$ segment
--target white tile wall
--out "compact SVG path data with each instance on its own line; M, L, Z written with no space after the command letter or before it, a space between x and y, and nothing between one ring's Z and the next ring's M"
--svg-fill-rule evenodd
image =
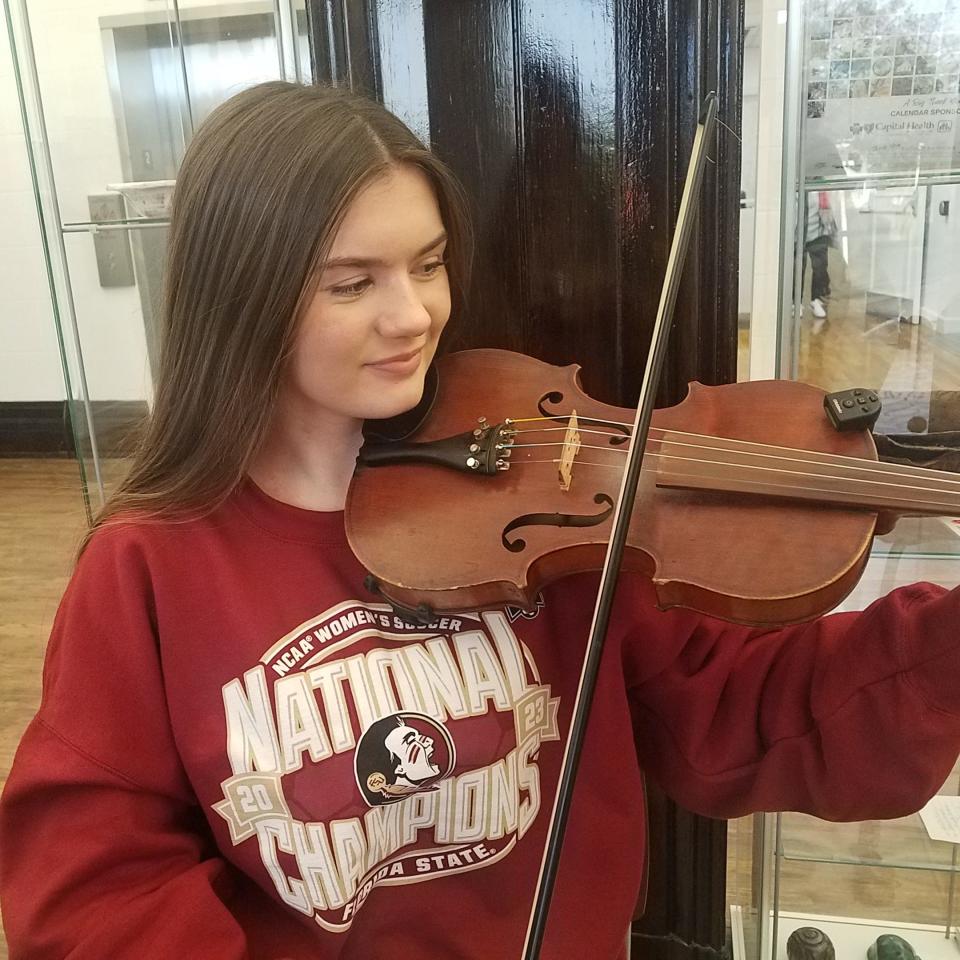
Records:
M103 193L107 184L123 180L116 124L111 99L104 50L105 31L122 20L125 25L158 21L168 6L155 0L27 0L61 217L66 222L89 219L88 195ZM64 393L51 309L45 285L38 289L39 230L26 198L31 196L10 56L5 35L0 36L0 226L0 258L9 260L9 268L0 268L0 401L18 399L60 399ZM151 393L140 299L136 287L105 289L99 285L92 236L86 233L71 233L65 242L89 394L93 400L147 400ZM180 0L181 16L194 7L202 7L206 15L235 15L247 9L272 13L271 0L232 0L227 4L203 0ZM24 328L28 321L41 324L44 334ZM47 302L47 320L43 322L40 304Z
M777 320L779 309L781 176L786 45L786 0L770 0L763 4L761 31L761 55L756 174L756 224L753 263L753 293L751 310L749 379L775 377L778 345Z
M158 4L142 0L28 0L31 25L61 219L66 222L89 220L88 195L104 192L106 184L123 180L119 145L105 62L103 18L119 14L156 15ZM101 288L95 262L92 234L84 233L66 234L65 243L87 385L92 400L140 400L149 397L149 380L142 315L137 287Z
M743 142L741 164L741 188L749 205L741 210L740 219L739 256L739 284L738 313L749 314L751 309L754 246L755 242L756 198L757 180L756 169L759 116L760 56L761 50L759 42L760 16L758 11L753 23L747 24L747 43L743 52L743 82L741 128Z
M63 400L65 394L45 267L9 46L5 29L0 34L0 401Z

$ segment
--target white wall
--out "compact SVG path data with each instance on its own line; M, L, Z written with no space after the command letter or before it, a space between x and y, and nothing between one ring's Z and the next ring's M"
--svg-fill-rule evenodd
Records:
M144 5L96 0L30 0L29 8L62 222L89 221L88 195L104 192L106 184L124 180L104 58L100 17ZM65 241L87 383L91 400L145 400L149 392L145 336L137 287L102 288L99 283L92 235L85 233L67 234Z
M739 314L751 314L753 263L755 234L757 171L757 144L759 121L761 3L757 0L747 0L744 11L745 43L743 53L743 75L741 133L742 138L741 161L741 191L746 194L747 207L741 209L739 245L739 287L738 310Z
M903 310L918 322L921 316L941 331L952 334L960 331L960 273L956 268L960 239L960 184L923 187L870 188L832 192L832 203L841 220L843 234L840 253L846 261L846 280L855 289L904 300ZM940 202L950 203L947 217L939 213Z
M88 195L104 193L107 184L124 180L104 49L104 25L120 18L132 25L163 18L167 5L150 0L27 0L62 222L89 221ZM0 55L0 132L2 136L0 212L4 228L0 235L5 262L0 268L0 400L63 399L64 392L34 208L9 54L4 38ZM92 234L67 233L65 243L88 388L92 400L143 400L151 393L140 297L135 286L104 288L99 283ZM269 0L241 0L224 5L181 0L181 16L214 16L274 10ZM279 76L279 61L269 76ZM250 84L265 77L249 76Z
M0 401L63 400L65 392L55 333L52 305L49 296L39 228L30 177L10 51L5 29L0 34L0 382Z
M779 346L777 324L779 313L781 207L784 93L786 54L786 0L769 0L762 5L760 86L758 102L759 128L756 146L756 220L753 262L753 285L751 310L749 379L767 379L776 375Z
M954 334L960 332L960 272L957 268L960 245L960 185L953 184L930 187L930 209L926 240L926 255L922 311L924 318L931 319L943 333ZM949 214L945 217L939 214L939 206L942 201L949 202Z

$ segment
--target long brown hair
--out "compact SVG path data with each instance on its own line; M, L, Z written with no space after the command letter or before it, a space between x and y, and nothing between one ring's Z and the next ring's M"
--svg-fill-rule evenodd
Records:
M395 164L413 164L427 175L435 190L448 238L447 256L454 315L464 296L472 241L465 197L455 178L400 120L376 103L344 90L276 81L253 86L220 105L198 129L187 150L177 177L166 260L162 314L161 358L153 409L127 476L100 513L80 549L99 526L122 515L163 519L206 512L221 503L241 481L271 421L281 373L303 304L308 301L316 274L350 202L364 186Z

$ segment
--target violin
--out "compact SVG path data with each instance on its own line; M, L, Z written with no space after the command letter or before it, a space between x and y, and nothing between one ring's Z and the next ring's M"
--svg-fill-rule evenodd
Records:
M371 575L367 582L404 614L427 624L446 612L510 605L531 611L542 587L564 576L601 569L610 534L611 517L627 454L634 411L600 403L581 390L577 366L558 367L507 350L479 349L450 354L437 361L438 378L429 411L409 438L367 443L362 448L346 504L346 531L353 551ZM822 389L791 381L756 381L712 387L693 382L681 404L654 410L621 566L652 578L661 608L682 607L741 623L771 625L809 620L833 608L852 590L863 570L879 523L890 527L898 516L960 516L960 479L953 473L879 462L870 431L838 432L825 415Z

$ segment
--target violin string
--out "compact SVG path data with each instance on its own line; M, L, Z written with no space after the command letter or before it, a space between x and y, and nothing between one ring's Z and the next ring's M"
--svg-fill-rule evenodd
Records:
M542 447L566 446L565 442L549 441L547 442L541 442L514 444L509 445L511 449ZM604 445L600 445L584 444L578 444L578 449L593 449L621 453L625 453L624 450Z
M545 464L560 464L562 461L558 458L553 459L526 459L518 461L511 461L512 468L520 465ZM593 466L611 469L620 469L621 464L606 464L588 461L582 461L577 458L576 465ZM641 468L641 472L652 472L646 468Z
M806 451L795 448L741 440L734 438L715 437L691 432L651 427L649 439L689 446L694 449L730 450L733 454L736 448L751 448L762 452L751 454L755 456L777 456L764 451L780 450L788 455L779 458L800 463L818 462L835 466L839 469L852 468L880 473L889 478L901 477L949 486L956 485L960 490L960 480L945 475L945 471L881 464L875 461L839 454L820 454L816 451ZM683 437L714 442L703 444L693 444L671 438ZM630 452L624 448L604 447L602 449L625 454ZM559 416L555 417L529 418L525 421L567 419ZM539 430L521 430L516 433L529 433L559 429L555 428L539 428ZM818 460L796 454L809 454L822 457ZM620 435L598 432L616 439ZM594 421L626 426L612 421ZM512 423L525 422L513 419Z
M646 458L660 460L668 460L744 469L759 470L785 474L797 478L816 477L850 482L889 485L888 481L863 478L851 478L781 467L774 467L745 462L738 462L719 459L708 459L677 454L658 453L648 450ZM542 443L513 445L515 448L532 447L565 446L557 442ZM624 453L620 449L584 444L580 448L597 449L615 453ZM794 458L781 458L764 454L754 456L770 459L785 459L791 463L801 463L810 462ZM901 485L913 490L936 490L938 487L924 487ZM721 449L678 443L677 446L690 446L694 449ZM514 463L547 462L553 461L521 460L510 461ZM864 461L867 470L876 461ZM878 470L879 475L884 477L892 475ZM605 466L616 467L620 464L601 464ZM587 463L576 458L574 463Z
M509 424L540 422L547 421L570 421L571 415L544 415L546 416L522 418L510 418ZM623 422L590 417L578 417L579 423L604 424L617 427L628 428L624 435L629 435L629 430L634 424ZM537 428L540 429L557 429L555 428Z
M801 491L835 496L838 491L825 487L807 486L795 484L783 488L783 497ZM960 514L960 504L948 501L922 500L916 504L939 509L945 509L944 516L954 516L948 511L955 508ZM813 473L808 474L779 470L772 467L757 467L746 464L745 469L762 470L777 473L789 472L794 477L831 480L835 478ZM871 501L888 500L894 503L903 503L903 495L895 496L874 492L870 494ZM770 488L770 481L738 478L736 482L742 486L749 486ZM543 463L557 464L561 463L560 459L548 460L511 460L511 467L528 464ZM619 468L619 464L609 463L593 463L587 460L577 460L578 465L608 468L612 470ZM723 479L720 474L702 476L698 474L680 474L673 479L680 480L685 476L689 476L696 480ZM667 454L654 454L648 454L645 459L669 459L692 460L687 457L671 457ZM854 480L859 483L873 483L882 486L891 486L882 481L872 480ZM655 467L640 467L642 473L660 473ZM693 460L697 463L716 464L713 460ZM682 487L684 484L677 482L675 486ZM933 490L932 492L946 492Z
M849 462L835 463L831 460L819 460L793 456L788 457L766 452L744 452L743 457L777 460L790 464L821 464L843 470L857 470L876 473L884 478L908 477L914 480L924 480L936 485L955 486L960 493L960 478L940 477L943 471L922 470L918 473L902 471L896 467L888 468L876 461L845 457L841 459ZM679 447L687 447L694 451L711 450L739 455L737 451L728 447L686 443L668 438L654 438L654 442ZM512 444L512 448L556 446L566 446L562 441ZM627 454L622 448L610 446L581 444L581 448L601 450L618 454ZM711 462L733 467L745 465L734 460L717 459L710 461L705 461L698 458L690 458L698 462ZM742 443L771 450L784 450L802 452L792 448L754 444L746 440ZM790 471L784 468L783 472L790 472L799 475L804 475L802 471ZM829 473L814 473L808 474L829 477ZM660 456L649 449L646 456ZM697 436L678 432L677 436ZM841 476L833 476L837 480L847 479ZM671 455L677 459L685 459L677 455ZM867 482L884 482L872 480ZM740 441L729 441L735 444Z
M946 471L895 465L888 466L877 461L866 461L862 458L843 454L826 453L773 444L671 430L667 428L652 428L660 434L658 438L668 443L673 442L672 436L689 437L693 439L713 441L702 445L711 449L721 449L737 447L751 448L762 453L766 451L782 451L782 459L794 459L804 462L813 462L817 461L842 466L881 470L891 475L921 477L931 475L939 477L945 481L960 484L960 480L947 475Z
M666 436L685 437L723 443L726 447L716 447L709 444L703 445L715 449L723 449L736 446L751 447L766 450L781 450L793 455L794 458L804 461L803 457L795 458L797 453L817 454L817 451L806 451L780 445L769 444L735 438L720 437L679 430L650 426L648 438L661 439ZM881 467L892 475L915 476L926 474L942 475L946 471L932 471L926 468L903 468L893 475L892 468ZM875 461L865 461L861 458L840 454L821 454L833 461L847 461L861 467L866 463L878 463ZM632 425L625 422L585 418L580 422L589 422L627 428L624 437L630 436ZM510 423L562 420L569 420L568 416L558 415L511 420ZM567 428L543 427L530 430L519 430L515 433L551 432ZM580 427L580 432L597 432L618 440L621 434L602 431L587 431ZM946 483L951 481L947 478L943 477Z
M629 438L629 433L615 433L608 431L585 428L581 424L584 422L591 422L588 417L580 421L576 429L580 433L596 434L611 437L619 437L624 441ZM545 427L530 429L518 430L514 432L517 434L541 433L550 432L566 432L570 427L559 426L561 427Z
M903 471L895 467L889 468L873 460L864 460L853 457L836 457L846 462L835 463L831 460L813 460L795 456L786 457L771 453L748 453L743 456L756 458L760 457L798 464L823 463L841 470L858 470L877 473L887 478L906 477L916 480L926 480L933 483L957 486L960 493L960 478L938 476L944 471L921 470L919 474ZM710 450L738 452L727 447L690 443L668 438L654 438L655 441L679 447L688 447L692 450ZM527 447L561 447L566 445L556 440L539 443L517 443L510 445L515 449ZM803 453L794 448L760 444L744 441L731 440L730 443L762 447L766 450L783 450ZM628 453L622 447L600 446L593 444L580 444L583 449L602 450L620 454ZM714 460L729 466L739 466L734 460ZM677 432L675 436L699 436ZM811 474L824 477L830 474ZM602 435L616 437L616 433ZM658 456L649 451L647 456Z
M960 479L943 471L933 471L922 468L904 468L900 465L888 465L875 461L841 455L825 454L818 456L816 451L806 451L775 445L760 444L749 441L733 441L736 447L745 446L755 448L744 451L743 457L773 459L787 463L810 464L820 464L840 470L859 470L889 478L900 477L924 481L930 484L956 487L960 493ZM714 450L722 452L731 448L723 445L699 444L673 440L665 431L663 436L655 439L663 444L689 447L695 450ZM783 453L766 452L776 450ZM797 456L798 452L808 456ZM817 474L825 477L830 474ZM835 479L845 479L839 476Z
M939 484L935 480L928 486L906 483L894 484L885 473L879 472L880 479L838 476L834 474L763 465L755 463L700 458L684 455L649 452L646 456L661 461L676 461L681 463L698 464L728 469L727 478L735 474L735 470L760 471L770 474L782 475L788 482L785 486L795 485L798 480L810 479L841 482L851 488L857 485L868 485L872 488L878 488L896 486L903 493L911 493L917 496L924 494L940 494L956 496L960 491L948 488ZM724 479L725 474L718 471L711 476L717 480Z
M774 474L782 474L793 480L805 479L834 480L841 481L847 484L868 484L874 487L885 487L893 485L888 479L871 479L859 477L845 477L780 467L765 466L753 463L708 459L674 454L656 453L651 451L646 454L646 459L667 460L744 470L761 471ZM937 485L924 487L913 484L898 484L905 490L916 494L925 493L942 493L947 494L960 492L941 488ZM565 446L557 441L534 444L519 444L514 447L532 447ZM765 454L755 455L769 459L784 459L791 463L800 463L807 462L794 458L781 458ZM600 447L582 444L580 448L597 449L619 453L624 452L614 448ZM552 462L522 460L511 460L511 465L534 462ZM677 446L692 446L696 449L716 449L678 443ZM890 474L878 471L881 477L889 477ZM722 479L722 473L714 474L715 479ZM575 460L574 464L587 462ZM875 461L863 461L872 465ZM746 484L756 481L744 480Z

